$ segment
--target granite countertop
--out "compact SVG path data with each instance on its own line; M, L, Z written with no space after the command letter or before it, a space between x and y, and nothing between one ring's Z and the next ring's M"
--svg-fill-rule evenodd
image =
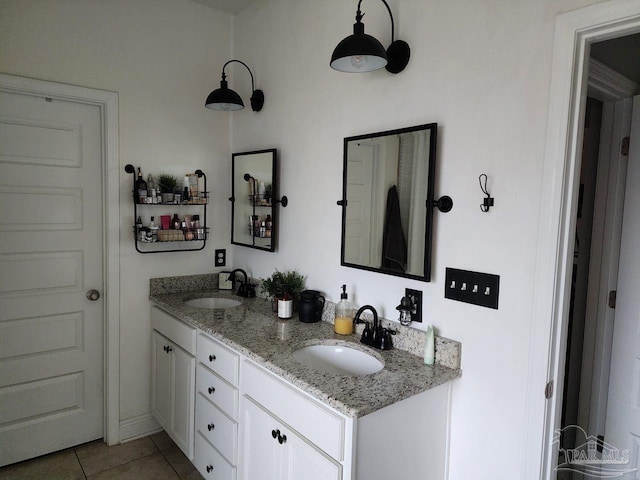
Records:
M375 350L359 343L359 335L342 336L334 334L332 324L325 321L310 324L300 322L295 314L291 319L281 320L271 310L270 301L259 298L248 299L237 297L228 291L208 290L176 293L152 293L149 298L153 303L187 323L207 333L226 345L300 388L314 397L350 417L361 417L394 403L452 380L460 376L460 369L452 368L437 364L430 366L424 364L421 357L399 349L385 351ZM384 362L384 368L376 373L360 377L324 373L303 365L293 359L292 352L300 347L313 344L337 344L346 342L352 347L369 352ZM208 309L189 307L184 302L189 299L212 296L237 299L242 302L241 306L225 309Z

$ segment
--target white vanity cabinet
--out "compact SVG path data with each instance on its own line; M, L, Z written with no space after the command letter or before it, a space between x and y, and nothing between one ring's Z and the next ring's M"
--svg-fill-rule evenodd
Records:
M386 480L392 478L420 478L440 480L445 479L452 389L450 381L357 418L346 415L317 399L288 381L205 333L154 307L152 311L152 409L153 415L191 460L206 480ZM381 394L372 388L371 395Z
M242 480L253 480L259 478L267 478L277 480L339 480L343 478L343 464L347 444L345 438L349 420L303 394L287 383L249 361L245 361L242 366L241 387L243 395L241 399L241 451L240 474Z
M236 480L236 466L238 459L238 413L239 396L238 389L240 356L206 334L199 333L197 343L196 407L195 430L195 439L196 449L194 464L204 478L220 480Z
M193 459L194 438L193 431L194 416L196 329L186 324L153 306L151 310L152 334L152 375L151 410L153 415L189 459Z

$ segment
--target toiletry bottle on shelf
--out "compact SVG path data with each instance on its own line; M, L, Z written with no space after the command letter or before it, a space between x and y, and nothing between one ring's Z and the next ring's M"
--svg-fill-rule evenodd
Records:
M354 308L348 300L348 296L346 292L346 285L342 285L341 301L335 307L334 329L335 333L343 335L349 335L353 333Z
M174 215L171 221L171 229L178 230L182 229L181 228L181 222L179 218L178 219L178 214L174 214Z
M138 167L137 179L135 183L134 190L135 188L134 194L135 200L138 204L142 203L146 203L147 191L147 184L143 179L140 167Z
M151 241L153 242L157 242L159 234L158 236L159 227L156 225L154 216L150 216L150 223L149 227L151 231Z

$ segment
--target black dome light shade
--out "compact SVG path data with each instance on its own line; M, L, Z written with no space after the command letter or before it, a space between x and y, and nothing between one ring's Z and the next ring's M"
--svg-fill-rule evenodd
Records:
M354 27L354 33L341 41L336 47L333 52L330 63L331 68L342 72L355 73L374 71L384 67L391 73L400 73L407 66L410 56L410 46L402 40L394 40L395 27L392 12L386 0L381 0L386 7L390 16L392 29L392 43L386 51L381 43L374 37L364 33L363 14L360 9L363 0L359 0Z
M252 72L246 64L238 60L230 60L223 65L222 77L219 88L211 92L208 96L205 103L205 108L222 111L236 111L244 108L244 103L238 93L228 87L226 79L225 68L229 63L236 62L245 66L249 72L251 77L251 81L252 95L250 101L252 110L257 112L261 110L264 104L264 95L263 90L254 90L254 80Z

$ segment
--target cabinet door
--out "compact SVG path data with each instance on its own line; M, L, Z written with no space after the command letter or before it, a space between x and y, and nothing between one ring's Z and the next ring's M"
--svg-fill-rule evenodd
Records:
M271 415L264 409L245 397L241 409L242 414L243 442L241 456L243 480L340 480L342 476L342 466L292 430L285 424Z
M195 358L173 343L172 348L172 368L173 386L171 434L176 443L189 459L193 459L194 429L195 375Z
M340 480L342 477L342 466L299 436L284 427L281 430L281 435L286 439L283 444L284 448L284 456L282 470L282 478L288 480Z
M281 475L283 447L272 434L278 430L278 422L265 411L250 400L244 397L241 408L242 444L240 455L242 480L279 480Z
M152 375L151 410L154 417L167 432L171 429L171 386L172 356L168 350L168 346L172 344L170 341L154 330L152 333Z

